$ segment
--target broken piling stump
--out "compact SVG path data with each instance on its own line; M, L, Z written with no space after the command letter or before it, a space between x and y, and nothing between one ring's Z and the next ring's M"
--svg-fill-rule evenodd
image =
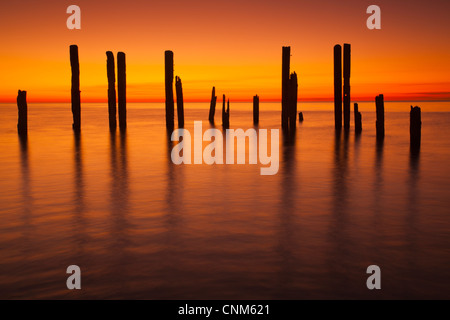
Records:
M115 77L115 67L114 56L111 51L106 51L107 61L107 68L108 90L108 105L109 123L109 127L111 131L116 131L116 112L117 114L116 105L116 100Z
M290 76L289 85L289 101L288 106L289 130L295 130L296 126L297 109L298 89L298 82L297 75L294 71Z
M215 87L213 87L212 92L211 100L210 105L209 117L209 121L212 125L214 123L215 109L217 100L217 96L215 94Z
M73 124L72 126L75 131L79 131L81 127L81 119L80 96L80 82L79 78L80 74L79 64L78 47L77 45L70 45L70 60L72 76L71 85L71 99L73 118Z
M343 63L344 83L343 90L344 94L343 101L344 105L343 109L344 119L344 129L349 131L350 125L350 105L351 101L350 96L350 80L351 48L350 44L344 44L344 56Z
M358 103L354 103L354 115L355 129L355 133L361 133L362 129L362 117L360 112L359 111L358 107Z
M174 67L174 63L173 52L168 49L165 53L165 102L166 124L166 128L171 131L174 127L174 104L173 87Z
M376 97L375 102L376 100L376 131L377 139L383 139L385 135L384 112L384 98L383 94L381 94Z
M27 133L27 108L26 93L28 92L24 91L18 90L17 102L18 112L18 122L17 127L19 135L26 135Z
M258 125L259 123L259 96L257 95L256 94L253 98L253 123L254 125Z
M225 106L225 94L223 94L222 103L222 125L224 125L225 113L226 113Z
M229 127L230 111L230 101L228 97L227 103L226 118L226 127Z
M299 115L299 122L303 122L304 121L304 117L302 112L299 112L298 117Z
M226 99L225 95L223 95L223 99L222 114L222 124L224 128L228 128L229 126L229 100L228 98L227 109L225 109L225 103Z
M183 97L182 84L181 80L177 75L175 78L176 95L177 105L177 109L178 127L180 128L184 128L184 106Z
M117 57L117 62L118 84L118 108L119 122L119 126L121 130L125 130L127 125L126 94L126 60L125 53L121 52L118 52Z
M341 130L342 126L342 49L340 45L335 45L334 48L334 102L335 124L335 130Z
M421 144L421 108L417 106L415 107L411 106L410 115L410 147L413 149L419 149Z

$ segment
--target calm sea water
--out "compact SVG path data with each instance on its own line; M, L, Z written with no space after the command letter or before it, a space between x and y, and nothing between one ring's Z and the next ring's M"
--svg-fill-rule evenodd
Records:
M348 135L335 136L333 111L315 111L331 108L331 104L303 104L305 121L298 125L294 143L286 144L280 135L280 168L277 175L260 176L260 165L173 165L169 159L172 145L168 142L164 124L163 104L128 104L128 129L126 134L109 134L106 104L82 104L82 135L73 136L70 104L29 104L29 139L20 140L16 132L17 108L12 104L0 104L0 298L37 298L242 299L366 298L450 298L450 113L430 111L448 110L448 105L433 104L433 110L422 102L422 146L419 154L411 154L409 146L409 103L386 103L386 110L398 110L386 113L386 137L383 144L376 144L374 105L362 103L363 133L356 137L352 129ZM231 104L231 128L252 128L251 104ZM193 120L203 120L204 131L210 127L207 121L209 104L186 104L186 127L193 132ZM261 104L260 128L279 128L281 114L277 105ZM82 290L66 290L66 268L73 264L80 266L82 273ZM382 290L371 291L366 288L366 268L373 264L381 267ZM216 118L220 129L220 112L218 108Z

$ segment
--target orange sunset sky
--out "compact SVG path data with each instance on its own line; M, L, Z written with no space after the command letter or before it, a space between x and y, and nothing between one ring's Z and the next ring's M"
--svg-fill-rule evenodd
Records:
M15 102L18 89L28 90L28 102L70 101L70 81L69 44L79 45L81 96L83 102L107 101L106 51L124 51L127 56L127 101L164 101L164 50L174 51L175 74L182 78L185 101L206 101L210 99L212 85L216 87L217 95L225 93L233 100L249 101L255 93L264 101L279 101L281 96L281 54L283 45L291 46L291 71L296 71L299 77L299 101L324 101L333 99L333 48L335 44L352 43L352 100L373 100L375 95L383 92L387 100L450 100L450 0L421 1L383 0L366 1L362 0L321 1L285 0L272 1L260 0L213 0L167 1L142 0L118 1L111 0L37 1L2 1L0 8L0 102ZM366 28L367 7L373 3L381 7L381 30L370 30ZM70 30L65 26L68 15L65 10L71 3L81 7L81 30Z

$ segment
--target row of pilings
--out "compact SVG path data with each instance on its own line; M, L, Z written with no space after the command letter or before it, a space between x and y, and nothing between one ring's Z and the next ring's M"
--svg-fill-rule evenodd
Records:
M343 123L344 130L348 131L350 127L350 109L351 99L350 94L351 48L350 44L344 44L343 57L342 56L342 48L339 44L334 46L334 105L335 129L340 132ZM108 104L109 126L111 131L115 131L117 126L116 116L118 111L120 130L125 130L127 125L126 92L126 64L125 53L117 52L117 79L118 109L116 105L116 80L114 54L107 50L106 55L108 90ZM296 126L298 91L298 80L296 72L290 73L291 48L285 45L282 49L282 78L281 121L283 132L294 133ZM73 130L79 132L81 128L80 75L78 45L70 45L70 62L72 74L71 83L71 102L73 118ZM174 129L175 108L174 99L174 53L168 49L165 53L165 108L166 128L170 131ZM410 115L410 139L411 147L419 148L421 141L421 108L411 106ZM17 99L18 113L18 134L27 134L27 110L26 91L19 90ZM376 117L376 136L378 140L383 140L385 136L384 105L384 96L381 94L375 97ZM181 78L176 75L175 84L177 107L178 128L184 128L184 113L183 92ZM222 126L227 129L230 125L230 100L223 94L222 105ZM356 133L360 134L362 130L362 116L357 103L354 103L354 124ZM212 90L208 121L214 125L215 110L217 102L215 86ZM253 100L253 125L259 125L259 95L254 95ZM303 114L299 112L299 120L303 122Z
M344 44L343 57L342 56L342 46L338 44L334 46L333 54L334 62L334 101L335 131L341 132L343 122L344 130L348 132L350 128L350 115L351 97L350 93L351 89L350 83L351 67L351 44ZM411 106L410 115L410 146L415 149L420 148L421 140L421 108ZM378 141L383 141L385 136L385 119L384 94L380 94L375 97L376 123L376 137ZM359 110L358 103L354 103L354 126L356 135L362 133L362 116Z

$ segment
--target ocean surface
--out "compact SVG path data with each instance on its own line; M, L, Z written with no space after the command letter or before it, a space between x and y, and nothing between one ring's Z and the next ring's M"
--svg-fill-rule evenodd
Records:
M361 103L363 132L355 136L353 124L348 134L335 135L332 103L299 103L305 121L297 124L296 136L287 141L280 132L279 147L280 161L278 174L268 176L260 175L261 164L219 165L193 164L174 165L169 155L173 147L165 128L163 104L128 104L128 126L126 132L111 134L108 128L107 104L82 104L82 130L79 136L73 133L70 104L28 104L28 137L20 139L17 133L17 108L15 104L0 104L0 299L334 299L450 298L450 112L450 103L386 103L386 136L382 144L376 141L374 103ZM409 142L409 108L410 104L422 106L422 144L419 152L411 152ZM203 131L211 127L208 121L209 103L185 103L185 127L193 134L194 121L203 119ZM231 103L230 128L253 128L251 103ZM259 129L279 129L281 120L280 104L261 103ZM81 290L67 290L66 284L68 265L78 265L81 269ZM378 265L381 269L381 290L367 290L368 265ZM217 103L216 128L221 129L221 104Z

